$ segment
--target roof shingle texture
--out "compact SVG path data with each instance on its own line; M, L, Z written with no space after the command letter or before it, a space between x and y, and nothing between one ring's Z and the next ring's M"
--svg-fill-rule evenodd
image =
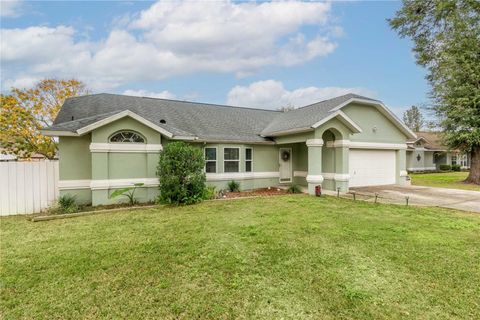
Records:
M54 131L74 131L123 111L129 110L170 132L175 136L193 136L206 141L230 141L263 142L270 141L269 136L277 132L309 128L317 122L328 116L330 110L352 98L371 99L353 94L349 94L286 112L200 103L161 99L129 96L102 93L72 98L66 100L52 126L46 129ZM165 119L165 124L159 121Z

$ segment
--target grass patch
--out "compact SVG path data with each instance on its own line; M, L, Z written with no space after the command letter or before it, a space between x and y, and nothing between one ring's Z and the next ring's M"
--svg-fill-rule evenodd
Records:
M66 318L133 318L288 319L367 319L378 318L401 319L451 319L480 318L480 272L480 216L443 209L374 204L327 197L320 198L297 195L227 201L214 201L186 207L145 209L46 222L32 223L21 217L1 218L1 308L4 319L22 318L39 319Z
M468 172L445 172L443 173L414 173L410 174L412 181L412 185L446 188L459 189L469 190L480 191L480 186L463 182L468 176Z

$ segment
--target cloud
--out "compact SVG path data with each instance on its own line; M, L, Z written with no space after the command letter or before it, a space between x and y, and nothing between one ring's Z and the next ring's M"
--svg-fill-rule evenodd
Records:
M1 43L2 83L14 83L17 77L39 78L44 77L75 77L86 82L92 89L107 90L136 81L155 81L183 74L202 72L233 73L240 77L250 75L267 66L289 66L303 64L310 60L331 54L337 46L332 35L342 29L332 21L330 3L298 2L236 3L228 2L173 2L161 1L140 12L127 15L114 21L114 27L105 38L95 42L82 40L77 30L70 26L47 27L43 26L1 30ZM307 35L301 32L305 25L316 31Z
M122 93L125 95L135 96L144 97L158 98L167 99L175 99L176 97L174 94L166 90L159 92L154 92L143 90L126 90Z
M229 91L227 99L227 104L231 105L272 109L289 106L299 107L349 93L354 93L371 97L375 97L375 93L365 88L357 87L348 88L338 87L310 87L300 88L293 90L287 90L284 86L282 82L273 80L265 80L252 83L247 86L236 86Z
M17 17L21 15L21 12L20 12L23 2L22 0L4 0L0 1L0 16L3 17Z

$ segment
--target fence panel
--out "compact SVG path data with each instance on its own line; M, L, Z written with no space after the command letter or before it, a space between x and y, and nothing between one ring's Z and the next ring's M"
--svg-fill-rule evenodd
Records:
M44 160L46 161L24 162L0 162L0 215L28 214L37 213L46 208L57 199L59 193L58 186L59 173L58 170L58 161L54 161Z

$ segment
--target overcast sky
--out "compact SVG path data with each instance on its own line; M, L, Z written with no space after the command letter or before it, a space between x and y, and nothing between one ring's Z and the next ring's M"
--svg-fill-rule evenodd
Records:
M57 1L47 2L1 1L1 90L7 93L10 87L27 87L45 77L69 78L74 77L84 81L95 92L107 92L266 108L276 108L289 105L297 107L349 92L353 92L382 100L399 115L410 105L427 103L427 87L423 69L415 65L410 42L400 38L389 27L386 19L392 17L401 4L393 1L343 2L295 2L267 3L206 2L86 1L81 2Z

